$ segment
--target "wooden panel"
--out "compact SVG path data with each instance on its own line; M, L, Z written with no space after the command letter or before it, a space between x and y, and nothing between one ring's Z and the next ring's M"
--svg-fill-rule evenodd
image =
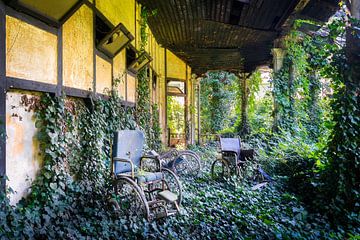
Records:
M118 85L117 88L119 95L125 99L126 95L126 54L125 50L122 50L113 60L113 77L115 81L118 81Z
M12 77L20 78L52 84L56 84L57 80L57 36L15 18L8 16L6 18L6 39L7 43L6 48L6 75Z
M111 63L98 56L96 56L96 92L106 94L111 90L112 83L111 68Z
M135 103L136 101L136 77L130 74L127 74L127 101L130 102Z
M184 62L170 51L167 51L167 77L169 78L173 78L185 80L186 78L186 63Z
M82 89L85 90L89 90L93 88L93 79L94 75L93 60L93 44L94 40L93 35L93 14L91 9L88 6L84 5L63 25L63 78L64 86Z

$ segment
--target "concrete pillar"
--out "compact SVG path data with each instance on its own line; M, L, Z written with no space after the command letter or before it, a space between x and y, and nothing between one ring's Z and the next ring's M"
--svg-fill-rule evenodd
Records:
M271 52L273 56L273 66L274 72L277 72L282 68L284 59L286 52L284 49L280 48L273 48Z
M201 78L198 78L197 81L197 128L198 144L200 145L202 143L201 140L201 110L200 112L201 104L201 83L200 85Z
M278 72L282 67L286 52L284 49L280 48L273 48L271 52L272 52L273 58L273 67L274 73ZM279 105L275 98L274 94L273 96L274 98L274 105L273 116L274 120L273 125L273 131L277 131L279 123L279 118L278 114L279 110Z
M196 107L195 97L196 91L195 93L196 85L196 76L197 75L193 74L191 76L191 85L192 89L191 94L190 113L191 117L191 130L190 134L191 140L191 144L195 144L195 127L196 129L195 120L196 119L195 112L195 105Z
M242 74L239 74L240 79L241 103L241 122L240 135L243 137L249 134L250 132L250 127L248 121L248 107L249 95L248 78L249 74L244 73L240 73Z

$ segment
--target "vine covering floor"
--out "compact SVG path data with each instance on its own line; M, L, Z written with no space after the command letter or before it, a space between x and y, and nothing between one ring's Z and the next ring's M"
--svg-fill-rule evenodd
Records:
M94 203L92 209L87 206L83 208L77 208L70 213L67 209L71 202L48 206L34 206L26 208L19 208L7 213L1 210L0 227L0 239L342 239L346 238L359 239L350 235L340 229L332 229L326 218L319 215L308 213L294 195L283 190L280 179L260 190L250 190L254 183L244 180L240 181L234 178L224 182L218 182L211 179L210 172L210 166L215 157L216 148L211 146L194 149L202 156L203 172L199 177L182 179L183 187L183 201L181 215L167 218L149 223L144 220L135 222L125 216L115 217L106 207L104 203Z
M215 157L216 151L215 147L197 148L198 153L202 156L203 164L203 172L199 177L192 179L191 178L183 179L184 195L182 215L175 218L171 218L157 224L153 223L152 227L159 235L153 234L149 234L154 237L159 236L165 239L279 239L342 239L344 233L340 233L331 229L325 218L319 215L309 214L294 195L284 191L280 182L275 182L260 190L250 190L255 183L244 180L242 182L235 178L229 179L225 182L218 182L211 179L210 172L210 166Z

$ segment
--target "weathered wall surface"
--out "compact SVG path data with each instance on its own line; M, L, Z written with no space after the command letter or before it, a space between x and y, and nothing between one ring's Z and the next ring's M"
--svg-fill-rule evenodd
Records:
M130 102L135 103L136 101L136 91L137 81L136 77L131 74L127 74L126 78L127 84L127 101Z
M35 178L42 164L42 158L40 154L38 141L36 138L37 129L35 128L34 113L26 104L26 99L30 99L38 95L34 93L14 91L14 92L7 92L6 113L6 120L7 142L6 154L7 158L6 165L6 170L9 180L6 184L16 192L10 195L10 200L12 204L16 204L21 198L21 197L26 195L31 183Z
M165 69L165 49L159 47L157 50L158 62L158 96L159 114L160 124L162 131L162 141L165 145L167 141L166 136L166 128L167 130L166 123L166 90Z
M117 89L121 97L125 100L126 98L126 51L124 50L122 51L114 57L113 62L113 76L114 80L118 81L117 85L118 83Z
M95 2L96 6L112 24L116 26L120 23L122 23L135 37L135 0L96 0Z
M93 89L93 79L94 75L93 48L94 41L93 32L93 14L91 9L88 6L84 5L63 25L63 80L65 86L86 90Z
M96 56L96 92L104 94L106 94L111 90L112 86L111 66L111 63L98 56Z
M56 84L57 80L57 36L47 32L10 16L6 16L6 74L7 76L47 83L51 83Z
M104 89L112 89L112 82L118 82L116 88L125 101L136 103L137 77L127 73L126 64L126 50L124 49L112 59L112 64L96 54L94 62L94 13L92 8L84 4L62 25L62 42L58 42L58 36L42 29L36 23L30 24L31 20L23 21L11 16L6 16L6 76L21 79L50 84L56 86L61 79L58 73L62 71L63 86L85 90L93 90L94 79L96 76L96 93L104 93ZM21 104L23 95L30 98L39 94L32 92L21 92L17 90L7 93L6 110L7 149L6 153L7 175L10 180L6 183L17 192L11 196L11 202L15 203L26 194L31 182L35 177L42 164L39 154L39 145L36 139L36 130L33 117L34 113ZM157 74L156 93L151 93L153 103L159 106L160 125L163 130L162 140L166 144L166 77L186 80L186 63L167 50L167 59L165 59L165 49L160 46L149 29L148 42L145 49L154 60L150 63L152 74ZM136 38L131 44L140 50L140 12L141 6L133 0L90 0L96 3L96 8L115 26L122 23ZM58 44L62 47L62 61L59 61ZM150 80L150 89L154 88ZM167 75L165 67L167 61ZM26 14L21 14L26 18Z
M168 49L167 52L167 78L175 78L183 80L187 79L186 78L186 71L187 71L186 67L186 63L184 62L170 51Z

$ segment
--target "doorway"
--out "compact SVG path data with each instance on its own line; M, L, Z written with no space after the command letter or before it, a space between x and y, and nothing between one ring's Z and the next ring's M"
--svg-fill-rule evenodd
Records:
M186 86L185 81L176 79L167 80L167 116L168 138L168 146L173 147L181 148L185 147L186 143L186 109L185 105L186 101Z

